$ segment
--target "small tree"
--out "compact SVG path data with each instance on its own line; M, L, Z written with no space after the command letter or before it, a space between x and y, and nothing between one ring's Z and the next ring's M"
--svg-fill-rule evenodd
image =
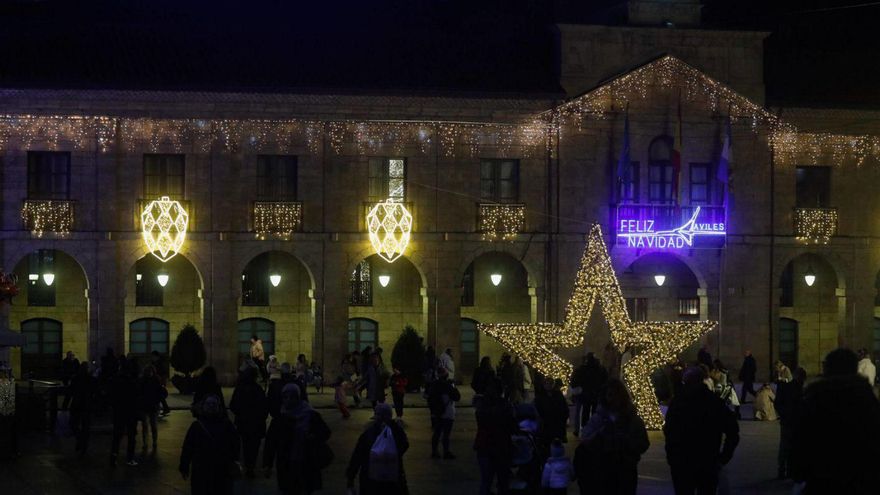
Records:
M170 363L176 371L183 374L189 378L193 372L200 369L205 365L207 356L205 346L203 341L195 327L191 324L187 323L181 330L176 339L171 350Z
M425 349L423 341L415 329L411 326L407 325L403 330L394 346L391 358L392 366L400 371L408 380L409 386L415 389L422 386L424 380L423 373Z

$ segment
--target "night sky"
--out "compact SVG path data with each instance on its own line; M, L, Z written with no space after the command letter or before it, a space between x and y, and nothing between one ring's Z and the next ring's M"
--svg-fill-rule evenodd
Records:
M146 89L200 89L242 91L399 92L434 94L559 94L557 49L558 37L554 22L619 24L625 21L620 0L380 0L304 2L275 0L114 0L0 0L0 85L8 87L52 87ZM824 8L863 3L810 0L704 0L704 27L711 29L755 29L773 32L766 44L766 76L770 104L880 107L880 72L878 68L880 5L853 9L815 11Z

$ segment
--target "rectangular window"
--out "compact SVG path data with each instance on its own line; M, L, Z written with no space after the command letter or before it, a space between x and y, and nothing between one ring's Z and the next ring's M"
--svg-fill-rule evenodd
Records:
M54 262L55 254L54 250L48 249L40 249L30 254L29 259L28 286L28 306L56 306L56 296L54 276ZM47 275L52 275L52 277L47 277Z
M711 175L710 173L711 167L709 163L690 163L690 203L693 205L707 205L711 204Z
M179 154L144 154L144 198L152 200L164 196L168 196L172 199L183 200L185 193L185 155Z
M369 161L369 201L374 202L383 201L387 199L394 199L400 201L405 201L406 195L406 166L405 159L401 158L371 158Z
M699 298L679 298L679 316L698 317L700 313L700 302Z
M283 155L258 155L257 160L257 199L264 201L295 201L297 197L298 162L297 156Z
M796 206L800 208L825 208L830 207L830 188L831 168L824 166L798 166L796 169Z
M262 255L257 257L248 264L242 276L242 306L269 306L269 262L270 256L266 255Z
M673 202L673 180L674 170L671 163L664 161L651 163L649 167L649 202L659 204L666 204Z
M372 290L371 267L370 263L366 259L357 265L352 273L350 281L351 290L350 303L351 306L372 306Z
M626 305L628 313L632 321L647 321L648 305L647 298L626 298Z
M504 159L482 159L481 164L480 179L481 191L481 200L485 202L506 203L515 203L519 201L519 161Z
M136 306L163 306L164 302L164 289L160 284L158 278L162 264L151 255L148 255L136 262Z
M28 163L27 178L28 199L58 199L62 200L69 199L70 181L70 152L28 151L27 156Z
M619 183L619 203L626 203L633 204L639 202L640 172L640 162L636 161L631 161L629 165L629 169L625 175L621 179Z

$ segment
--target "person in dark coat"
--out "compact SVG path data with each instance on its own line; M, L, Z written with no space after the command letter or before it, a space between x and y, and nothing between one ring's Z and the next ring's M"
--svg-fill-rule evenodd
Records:
M62 380L65 390L65 396L62 405L62 409L65 410L69 408L72 397L70 388L70 384L75 375L76 375L80 365L80 361L75 356L74 351L68 351L61 364L61 374Z
M739 374L739 379L742 383L741 403L746 403L748 393L750 393L753 397L758 398L754 389L754 385L756 377L757 368L756 361L750 350L747 350Z
M480 396L484 394L486 389L490 382L494 381L496 377L496 373L492 366L490 356L484 356L481 359L478 367L474 370L471 382L471 386L476 396Z
M142 424L142 434L143 450L147 451L147 429L149 428L151 433L153 453L156 454L158 437L157 424L159 406L166 392L164 388L161 384L157 375L155 369L152 365L147 365L144 369L140 382L139 393L139 420Z
M407 487L403 463L403 457L409 447L407 435L399 425L392 420L392 410L388 404L380 403L375 408L375 419L359 437L346 470L347 486L353 489L355 477L359 477L359 495L405 495L409 493ZM396 481L377 481L370 478L370 451L380 434L384 431L387 426L391 430L396 447L398 458L398 476Z
M806 371L802 368L796 368L792 382L777 384L776 397L774 403L780 422L780 437L778 453L778 479L784 479L790 477L790 467L792 436L794 424L800 409L803 398L804 387L806 380Z
M209 396L214 396L218 398L222 407L225 409L225 403L222 391L217 378L216 370L213 367L209 366L204 368L196 381L192 404L193 416L198 415L199 408L202 401Z
M549 445L558 438L561 442L566 442L567 422L569 415L569 409L568 404L557 383L551 378L545 377L542 384L542 388L536 395L534 403L541 420L541 426L542 452L549 452Z
M880 483L880 472L876 464L880 456L880 405L867 381L857 373L858 359L855 353L847 349L837 349L827 355L823 364L823 377L807 387L794 427L791 450L791 476L796 481L806 483L804 494L844 493L854 495L876 494Z
M502 397L500 380L492 379L486 385L482 399L476 406L476 417L477 429L473 447L476 453L480 471L480 495L488 495L492 493L491 489L493 482L497 477L497 488L495 493L499 495L506 495L509 491L513 445L511 440L512 436L517 430L517 423L514 409L508 400Z
M617 378L609 380L600 392L598 408L585 425L581 433L581 442L576 451L575 458L575 467L581 494L618 495L635 495L638 481L638 464L642 455L646 452L649 446L649 441L644 423L639 416L624 384Z
M280 370L281 374L279 379L270 380L267 392L267 402L269 414L273 419L279 417L282 404L282 391L285 386L293 381L292 369L290 364L285 362L281 364Z
M577 436L582 427L597 409L600 392L608 378L608 373L593 353L588 353L585 357L582 365L573 372L570 383L571 387L578 387L581 393L574 395L575 411L574 431Z
M90 436L91 414L97 391L97 385L90 372L88 362L81 362L77 372L70 383L71 398L70 411L70 424L76 438L75 452L82 456L87 452Z
M444 459L455 459L455 455L450 451L450 437L455 418L455 405L461 398L460 393L450 378L447 369L439 367L437 373L437 379L427 387L426 396L429 409L433 434L431 443L432 451L432 457L439 458L440 454L438 448L442 441Z
M235 388L230 402L229 409L235 416L234 423L241 439L243 450L243 462L245 469L245 474L249 477L253 477L261 441L266 432L266 419L268 415L268 401L262 388L257 382L257 369L249 368L241 374L238 384Z
M708 345L702 345L698 352L697 359L697 363L705 365L710 371L713 367L713 360L711 354L708 349Z
M209 395L201 401L200 414L189 427L182 447L179 465L179 471L185 480L189 478L191 482L191 494L196 495L232 495L233 489L232 464L237 461L240 448L239 438L232 423L228 419L219 396Z
M279 490L283 493L292 495L309 494L322 488L321 470L315 464L314 447L320 443L326 443L330 436L331 432L319 413L314 410L300 397L301 391L298 385L291 383L285 386L282 392L283 403L279 417L272 419L266 438L263 466L267 476L271 473L272 463L276 464Z
M734 414L718 396L707 388L703 382L707 376L701 367L692 366L686 369L683 377L684 385L680 394L672 399L668 409L664 428L667 461L670 466L675 495L715 493L718 483L719 469L730 461L739 441L739 428Z
M138 413L138 389L136 365L132 361L126 363L124 368L114 377L111 383L110 395L113 411L113 432L111 448L111 464L115 466L117 459L121 440L124 434L127 438L126 465L135 466L139 463L134 460L135 441Z
M161 401L162 410L161 415L166 416L171 412L167 402L167 383L170 375L170 369L168 360L157 351L151 351L150 362L156 370L156 374L159 380L160 384L166 392L162 394L163 397Z

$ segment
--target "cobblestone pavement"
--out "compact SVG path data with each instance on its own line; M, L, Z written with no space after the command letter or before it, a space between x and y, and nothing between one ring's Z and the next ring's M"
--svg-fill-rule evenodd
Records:
M142 494L147 495L189 493L189 487L177 471L180 444L192 418L187 410L175 410L159 427L159 448L156 455L140 456L140 436L138 440L139 467L129 467L122 464L114 468L109 467L110 426L98 419L88 457L79 460L73 453L73 439L35 432L23 433L22 457L16 460L0 462L0 493L21 495L40 494ZM453 432L453 450L459 457L454 461L430 459L430 435L426 408L420 407L406 411L406 427L412 447L404 459L412 495L476 494L478 484L478 471L475 458L470 448L475 431L473 409L460 407ZM731 493L787 494L791 492L790 483L774 480L779 426L775 423L741 421L742 440L733 461L725 470ZM343 494L345 490L344 470L356 438L372 414L368 409L354 410L351 420L343 421L337 411L328 407L331 401L329 395L314 397L313 402L334 432L329 444L336 454L334 462L324 473L325 494ZM670 474L665 461L662 433L652 431L650 449L640 463L639 494L671 494ZM249 494L277 493L275 479L260 479L236 481L236 493ZM184 407L185 398L173 398L172 406ZM407 400L416 404L423 403L417 395ZM575 486L568 493L578 493Z

